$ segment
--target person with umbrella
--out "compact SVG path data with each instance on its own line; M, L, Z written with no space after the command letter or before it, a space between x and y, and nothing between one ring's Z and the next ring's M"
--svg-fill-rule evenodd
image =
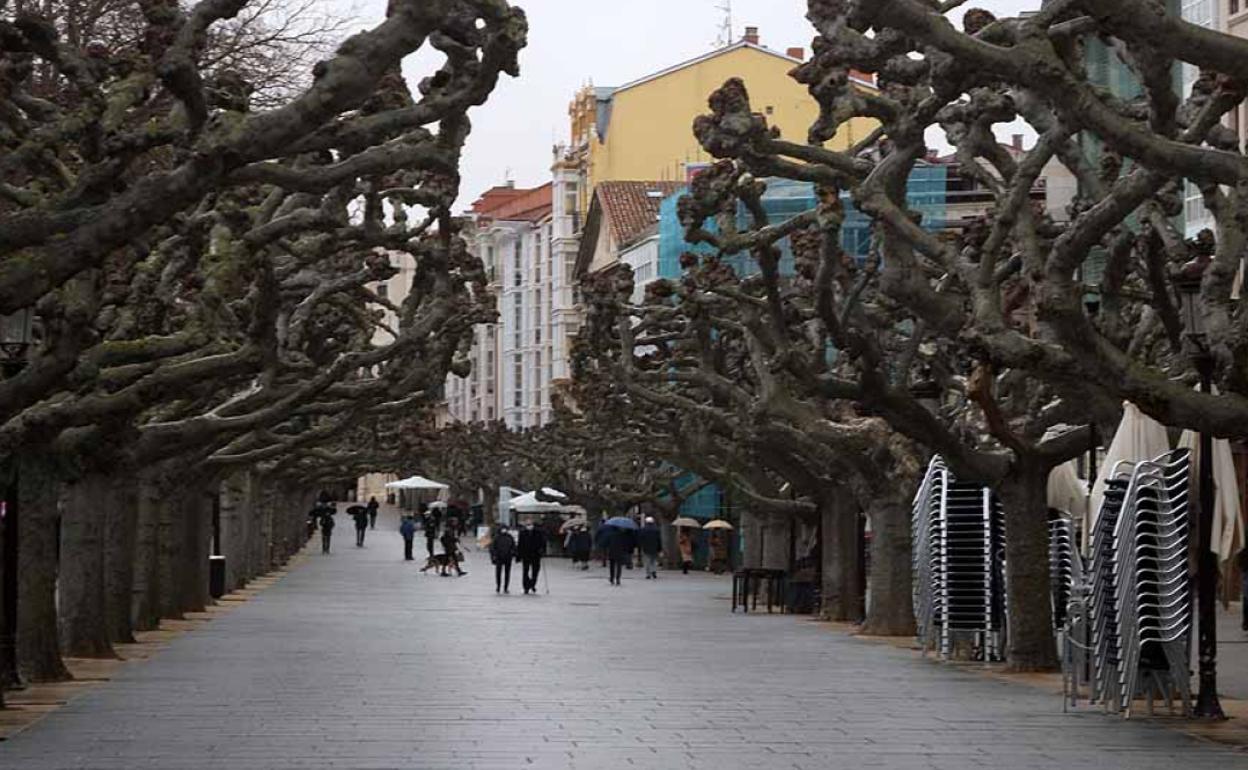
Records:
M632 519L620 516L609 519L604 523L603 527L609 530L607 545L607 553L610 567L609 578L609 583L620 586L622 574L625 565L631 562L632 554L636 546L635 535L638 526Z
M531 592L536 593L538 577L541 567L541 561L546 551L546 537L543 531L531 521L520 533L517 546L517 556L522 564L522 586L526 595Z
M347 508L347 513L352 516L355 526L357 547L363 547L365 538L365 534L369 524L369 517L368 510L365 506L353 505Z
M678 527L677 546L682 568L682 573L687 575L693 564L694 542L691 529L701 529L701 523L691 517L680 517L673 522L673 526Z

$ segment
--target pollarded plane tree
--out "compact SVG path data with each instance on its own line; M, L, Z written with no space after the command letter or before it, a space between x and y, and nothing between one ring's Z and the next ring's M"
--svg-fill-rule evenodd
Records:
M894 307L903 315L866 335L854 329L852 303L837 308L828 259L814 273L818 313L833 342L859 362L853 387L825 377L825 393L852 399L899 431L948 456L963 475L1001 486L1010 519L1011 660L1018 667L1047 666L1053 662L1046 607L1025 598L1043 594L1043 487L1050 467L1075 454L1086 439L1075 430L1045 438L1061 424L1113 419L1113 400L1126 395L1161 417L1199 427L1197 403L1227 417L1235 396L1216 403L1167 378L1185 367L1169 272L1202 249L1177 237L1166 217L1174 211L1175 175L1149 168L1148 154L1132 157L1120 137L1100 136L1101 126L1080 124L1063 94L1095 95L1132 128L1168 126L1174 139L1158 139L1169 147L1186 144L1203 159L1225 156L1199 144L1227 145L1217 120L1243 98L1229 79L1203 76L1188 99L1179 101L1148 48L1126 46L1124 55L1144 84L1142 99L1121 104L1086 83L1080 37L1105 30L1108 19L1081 15L1080 3L1056 3L1027 19L998 21L980 10L966 13L967 33L958 33L933 5L901 3L811 3L809 16L819 31L813 59L793 72L821 105L822 115L803 144L779 138L751 111L742 85L730 82L712 100L713 112L694 127L707 151L735 162L735 171L812 182L825 205L775 228L791 232L813 223L829 246L842 191L870 218L878 257L862 287L877 286L881 307ZM926 136L938 129L955 148L960 171L991 189L996 207L956 239L935 235L906 204L907 180L927 153ZM954 431L924 413L907 393L918 372L918 363L960 386L978 409L974 429ZM1025 82L1044 70L1035 61L1027 78L1010 80L964 54L1022 45L1024 40L1079 79L1078 87L1059 92L1048 85ZM1066 223L1033 208L1029 190L1049 162L1064 164L1081 186ZM993 126L1018 118L1028 121L1040 133L1036 146L1020 156L1005 152L993 135ZM868 117L879 124L875 133L845 153L821 147L849 117ZM1235 257L1224 255L1231 268L1218 273L1216 254L1204 282L1206 316L1233 276ZM897 333L896 319L912 329L898 370L875 335ZM1110 256L1099 285L1085 285L1077 269L1098 245ZM1108 151L1094 168L1074 136L1090 131L1131 163ZM850 69L877 74L879 92L864 92L849 85ZM1211 210L1234 205L1230 192L1209 188ZM1090 293L1100 293L1099 312L1092 317L1083 300ZM1218 346L1217 323L1211 321L1211 343ZM1223 351L1236 343L1223 336Z
M0 211L0 305L5 311L34 310L39 331L26 368L0 383L0 447L22 467L21 597L18 636L23 666L37 680L64 676L56 630L56 490L69 481L68 501L102 474L158 466L163 493L127 495L122 516L141 521L114 529L139 533L107 551L158 592L155 612L175 612L202 601L202 584L171 595L178 547L199 562L198 523L178 519L183 541L139 548L170 506L169 489L193 498L237 469L274 470L283 455L329 444L353 424L406 412L431 399L472 325L494 318L480 263L468 254L449 209L458 193L458 162L470 127L466 112L486 99L503 71L514 75L525 32L524 14L503 2L465 0L445 3L393 3L385 22L348 40L313 69L308 87L273 109L252 108L252 86L235 71L208 71L201 66L210 32L246 5L207 1L185 11L172 4L144 4L145 33L134 49L76 48L60 37L55 23L20 11L4 19L3 117L6 152L0 163L5 202ZM413 97L397 68L402 57L427 43L445 57ZM414 264L412 291L397 305L372 290L393 275L396 255ZM99 599L72 587L106 585L87 572L67 580L70 613ZM100 518L66 515L82 524L65 528L98 551ZM108 652L97 628L70 632L88 652ZM33 74L53 71L63 88L49 99ZM112 570L92 557L82 570Z

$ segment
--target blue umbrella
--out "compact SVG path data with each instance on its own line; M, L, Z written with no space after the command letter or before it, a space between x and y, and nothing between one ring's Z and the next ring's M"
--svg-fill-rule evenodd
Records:
M616 527L621 529L636 530L638 529L636 522L629 518L621 516L617 516L606 520L603 525L607 526Z

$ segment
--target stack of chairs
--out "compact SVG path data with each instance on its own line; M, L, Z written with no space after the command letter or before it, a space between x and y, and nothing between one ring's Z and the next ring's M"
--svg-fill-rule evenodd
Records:
M1129 718L1135 698L1145 696L1151 713L1154 696L1161 696L1171 709L1177 695L1186 715L1190 701L1189 641L1191 626L1191 606L1188 573L1188 545L1190 450L1180 449L1135 467L1115 533L1118 619L1119 645L1117 705Z
M1088 610L1090 629L1092 669L1091 700L1103 702L1117 702L1117 668L1120 646L1118 630L1116 552L1117 548L1115 534L1121 515L1133 466L1129 463L1119 463L1108 479L1101 506L1091 534L1088 577Z
M916 616L917 637L924 653L937 647L939 634L941 567L938 544L932 535L939 532L940 511L949 474L941 458L937 455L930 462L912 506L912 565L913 603Z
M1078 534L1074 519L1066 513L1058 512L1049 522L1050 572L1053 625L1062 659L1064 692L1070 705L1075 705L1080 691L1090 680L1090 631L1087 584L1084 561L1078 545Z
M1069 515L1059 514L1049 521L1049 533L1050 573L1053 621L1055 630L1065 628L1068 619L1069 607L1074 594L1074 588L1083 580L1083 561L1078 548L1076 528L1073 520Z
M1099 515L1092 532L1086 588L1091 641L1091 697L1107 710L1131 715L1135 699L1145 697L1150 713L1156 696L1163 698L1171 709L1178 699L1186 715L1190 707L1190 672L1191 600L1188 571L1190 450L1179 449L1147 462L1119 464L1110 476Z
M977 484L956 481L938 458L933 459L912 511L914 527L915 608L920 642L924 650L937 649L944 658L969 645L974 657L985 660L1001 660L1005 650L1006 614L1004 571L1004 524L1000 502L992 491Z

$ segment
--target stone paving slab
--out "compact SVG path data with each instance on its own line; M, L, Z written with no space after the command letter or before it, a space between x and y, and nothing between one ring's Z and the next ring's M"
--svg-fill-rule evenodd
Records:
M918 659L907 649L856 640L793 616L729 614L725 578L664 572L657 582L628 571L622 587L608 586L604 570L570 571L563 562L549 562L550 595L521 596L517 567L511 596L496 595L485 554L470 552L465 578L442 578L403 561L394 517L387 511L360 550L346 532L328 556L312 554L278 583L177 639L0 746L0 767L26 770L117 769L455 768L651 768L674 769L805 768L1091 768L1149 770L1248 768L1248 756L1147 722L1086 712L1062 714L1060 699L1046 691Z

